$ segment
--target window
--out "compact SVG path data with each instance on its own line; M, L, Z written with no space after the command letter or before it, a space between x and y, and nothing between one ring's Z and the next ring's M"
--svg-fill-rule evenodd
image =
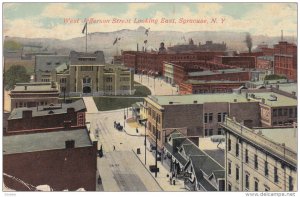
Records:
M273 116L276 117L277 115L277 109L273 109Z
M228 165L228 175L231 175L231 162L229 160Z
M248 163L249 161L248 153L248 149L246 149L245 152L245 162Z
M222 113L218 113L218 122L222 122Z
M204 115L204 123L208 123L208 114L206 112Z
M108 77L104 80L107 82L112 82L112 77Z
M228 189L226 190L231 191L232 191L232 187L231 184L228 184Z
M218 128L218 135L222 135L223 131L223 129L222 128Z
M254 191L258 191L258 180L255 180L255 182L254 185L255 183Z
M288 109L284 109L284 110L283 113L284 111L284 116L288 116Z
M274 167L274 182L277 183L278 183L278 171L277 167Z
M212 122L213 120L213 113L209 113L209 122Z
M60 78L60 83L66 83L66 78Z
M213 129L209 129L209 136L212 136L213 134Z
M93 66L82 66L80 67L81 71L93 71Z
M282 109L278 109L278 116L282 116Z
M254 165L255 169L258 169L258 158L256 154L254 156Z
M293 117L293 108L290 108L289 111L289 117Z
M249 189L249 184L250 186L249 181L249 174L246 174L245 179L245 187L248 191Z
M239 154L239 143L237 141L236 146L236 155L238 158Z
M231 139L228 139L228 151L231 151Z
M237 165L236 170L236 179L238 182L239 178L239 167Z
M222 116L223 116L222 119L222 121L225 121L225 117L226 119L227 113L225 111Z
M205 136L208 136L208 129L205 129Z
M289 176L289 191L293 191L293 177L291 176Z
M295 113L295 117L297 117L297 108L295 108L294 113Z
M265 176L268 176L269 174L268 167L268 163L269 162L265 161Z

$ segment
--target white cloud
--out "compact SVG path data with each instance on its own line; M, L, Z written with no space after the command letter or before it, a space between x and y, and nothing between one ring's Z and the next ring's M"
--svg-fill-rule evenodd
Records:
M65 3L50 3L43 11L41 15L42 17L57 18L73 17L77 17L76 16L79 12L78 10L69 8L69 4Z

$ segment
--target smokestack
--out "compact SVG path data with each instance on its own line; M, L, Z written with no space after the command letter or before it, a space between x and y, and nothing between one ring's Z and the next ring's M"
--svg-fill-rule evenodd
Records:
M139 46L137 42L137 51L139 51Z
M283 30L281 30L281 41L283 41Z

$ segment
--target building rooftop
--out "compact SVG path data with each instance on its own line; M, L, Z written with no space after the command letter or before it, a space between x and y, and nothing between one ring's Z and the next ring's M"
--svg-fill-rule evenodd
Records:
M277 143L282 144L284 143L286 147L287 147L294 151L295 152L297 152L297 143L298 141L297 128L273 128L269 129L260 129L255 131L261 131L263 136L264 136L270 140Z
M43 106L27 108L27 107L18 108L14 108L9 117L8 120L17 119L22 119L23 117L23 112L26 111L32 111L32 117L43 116L56 114L60 114L67 113L67 109L70 108L74 108L75 112L83 110L87 109L86 108L83 99L80 99L72 103L64 104L64 102L61 106L61 104L50 106Z
M56 67L60 66L60 65L65 63L65 64L69 62L69 56L63 55L36 55L35 58L35 71L51 71L55 69Z
M220 164L220 165L225 166L224 152L225 148L225 142L222 142L220 145L219 142L214 142L210 139L212 138L199 138L199 148L215 160Z
M287 92L291 94L293 94L294 91L296 93L296 97L298 92L298 87L297 83L287 83L285 84L279 84L279 90L281 90L285 92Z
M267 60L270 61L274 61L274 56L258 56L257 59Z
M18 83L14 86L16 87L10 92L14 93L26 91L29 92L53 91L58 91L56 84L53 87L52 84L49 82L34 82L30 83Z
M205 71L189 72L188 75L191 76L201 76L214 75L219 74L232 73L247 72L248 72L248 71L242 68L237 68L233 69L226 69L211 71L207 70Z
M209 103L220 102L228 102L232 103L237 102L253 102L252 100L248 101L245 96L240 95L242 94L230 93L222 93L218 94L203 94L179 95L168 95L160 96L162 95L157 96L153 96L153 95L147 97L156 103L162 106L165 105L176 105L197 104ZM193 101L197 101L196 103Z
M297 106L297 100L283 95L272 92L265 92L261 93L252 93L255 97L256 98L251 98L251 96L249 96L250 99L253 100L261 101L261 103L263 98L264 100L266 105L274 107L287 106ZM251 93L249 94L251 95Z
M105 60L103 51L95 51L94 53L90 53L71 51L70 54L70 64L73 65L101 65L105 64Z
M19 135L5 136L3 138L3 154L5 155L10 154L23 153L41 151L50 150L65 149L65 141L70 140L75 140L75 148L92 146L92 143L89 137L88 133L86 129L77 129L75 130L61 131L53 132L39 133Z
M186 81L185 82L185 83L192 84L206 84L221 83L225 83L238 84L245 83L245 81L237 81L221 80L212 80L208 81L204 80L194 80L190 79Z

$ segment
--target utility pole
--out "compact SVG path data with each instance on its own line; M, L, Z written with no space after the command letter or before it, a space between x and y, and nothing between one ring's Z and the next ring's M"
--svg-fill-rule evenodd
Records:
M144 124L146 125L144 125L145 129L145 137L144 141L145 147L145 166L146 164L146 130L147 120Z
M87 26L87 22L86 25L86 54L87 52L87 33L88 29Z

